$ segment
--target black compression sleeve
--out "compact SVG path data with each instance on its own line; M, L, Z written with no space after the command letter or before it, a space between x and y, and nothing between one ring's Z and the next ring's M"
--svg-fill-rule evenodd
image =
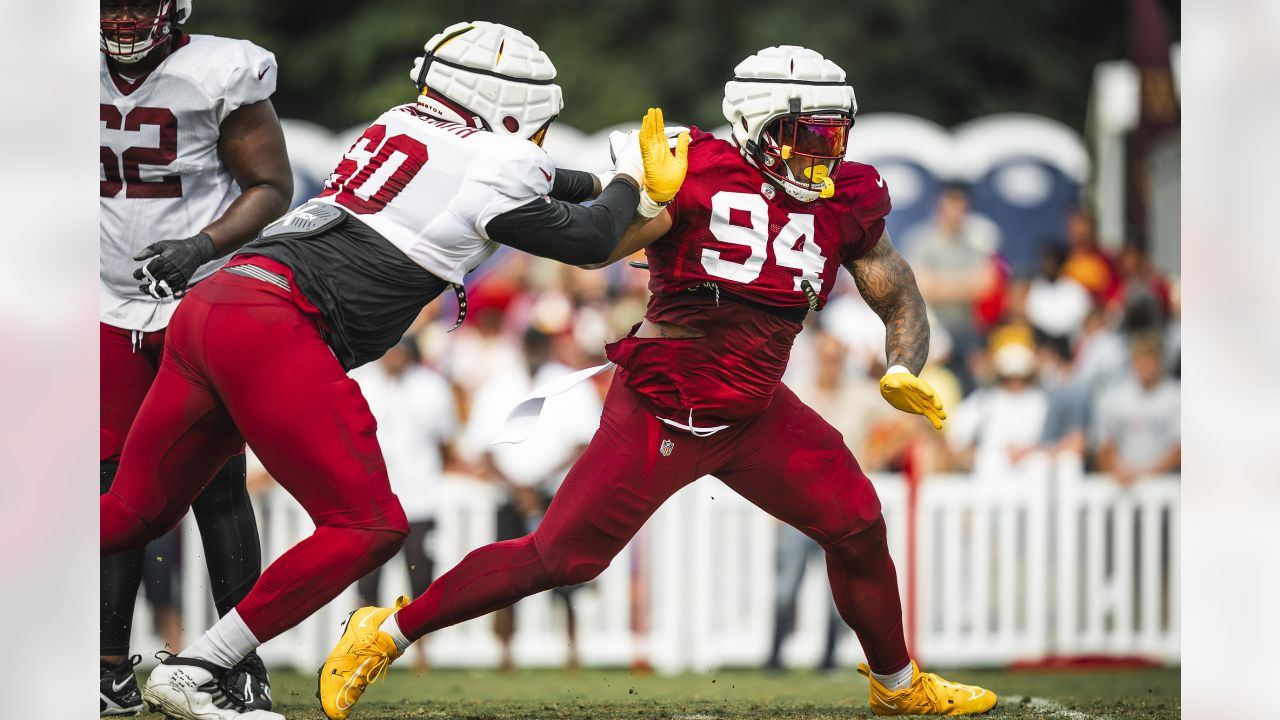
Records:
M634 216L639 199L638 191L629 178L618 177L605 188L591 206L586 206L539 198L525 205L497 216L486 225L486 232L491 240L531 254L574 265L596 264L608 259Z
M589 172L557 168L555 174L550 195L554 199L575 203L579 203L585 200L591 199L595 189L595 176Z

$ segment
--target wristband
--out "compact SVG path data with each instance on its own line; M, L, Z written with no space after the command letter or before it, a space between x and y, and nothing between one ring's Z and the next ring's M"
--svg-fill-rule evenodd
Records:
M637 209L637 214L643 217L651 219L663 211L668 203L658 203L651 198L646 190L642 189L639 194L639 203Z

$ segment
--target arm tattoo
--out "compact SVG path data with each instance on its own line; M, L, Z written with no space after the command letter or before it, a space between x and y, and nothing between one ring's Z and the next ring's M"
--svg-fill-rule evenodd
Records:
M918 289L911 268L893 246L886 231L872 250L862 257L848 263L846 267L853 275L860 293L870 307L883 320L886 330L886 353L888 366L903 365L918 375L928 355L930 334L925 305Z

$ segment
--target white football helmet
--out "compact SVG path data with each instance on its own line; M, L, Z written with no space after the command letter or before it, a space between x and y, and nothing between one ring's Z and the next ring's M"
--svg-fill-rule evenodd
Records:
M561 88L553 82L557 72L550 59L531 38L514 28L484 21L455 23L425 43L425 55L416 59L410 76L420 90L419 105L432 114L443 119L533 141L541 145L547 129L563 107Z
M192 0L157 0L155 13L139 19L100 18L100 50L118 62L129 64L138 62L156 48L162 46L170 40L175 25L184 23L191 15Z
M857 111L854 89L845 81L845 71L815 51L798 46L784 45L762 49L736 65L734 78L726 84L722 110L731 127L732 137L746 158L777 183L792 197L806 203L834 194L834 179L845 153L848 133ZM793 158L808 159L808 164L786 162Z

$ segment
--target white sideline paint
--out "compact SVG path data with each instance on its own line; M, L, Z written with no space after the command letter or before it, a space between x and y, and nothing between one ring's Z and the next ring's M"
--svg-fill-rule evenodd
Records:
M924 479L918 496L917 657L924 666L995 666L1073 654L1134 655L1171 663L1179 660L1178 476L1150 478L1124 490L1105 476L1083 475L1076 466L1039 460L1024 465L1021 477L998 481L942 474ZM704 478L673 496L595 582L575 593L583 666L626 666L642 656L663 674L763 664L772 634L776 522L713 478ZM434 549L439 573L494 537L496 489L489 484L452 476L440 485L440 521ZM259 648L267 664L314 671L340 633L340 624L356 604L353 588L296 628ZM523 667L555 667L565 661L564 620L561 604L545 592L518 603L514 658ZM824 562L815 556L807 570L798 601L796 632L784 643L782 660L787 667L813 667L821 656L830 600ZM481 618L433 634L426 645L430 660L439 667L494 667L500 654L489 618ZM255 498L264 552L264 566L314 530L308 516L281 488ZM195 524L184 524L183 618L189 640L215 620ZM907 485L899 475L872 476L880 497L903 596L907 597ZM637 568L648 568L648 635L638 638L632 631L632 584ZM410 592L402 559L396 557L383 572L382 602ZM846 629L837 646L837 662L847 667L863 658L855 637ZM137 649L147 659L162 645L153 637L138 637ZM1162 539L1157 520L1162 517L1176 530ZM141 614L135 624L141 634L150 625ZM1167 573L1161 567L1162 552L1168 556Z
M1070 709L1058 702L1045 698L1031 697L1029 705L1015 702L1008 707L1029 707L1037 714L1055 718L1065 718L1069 720L1110 720L1110 716L1103 714L1094 714Z

